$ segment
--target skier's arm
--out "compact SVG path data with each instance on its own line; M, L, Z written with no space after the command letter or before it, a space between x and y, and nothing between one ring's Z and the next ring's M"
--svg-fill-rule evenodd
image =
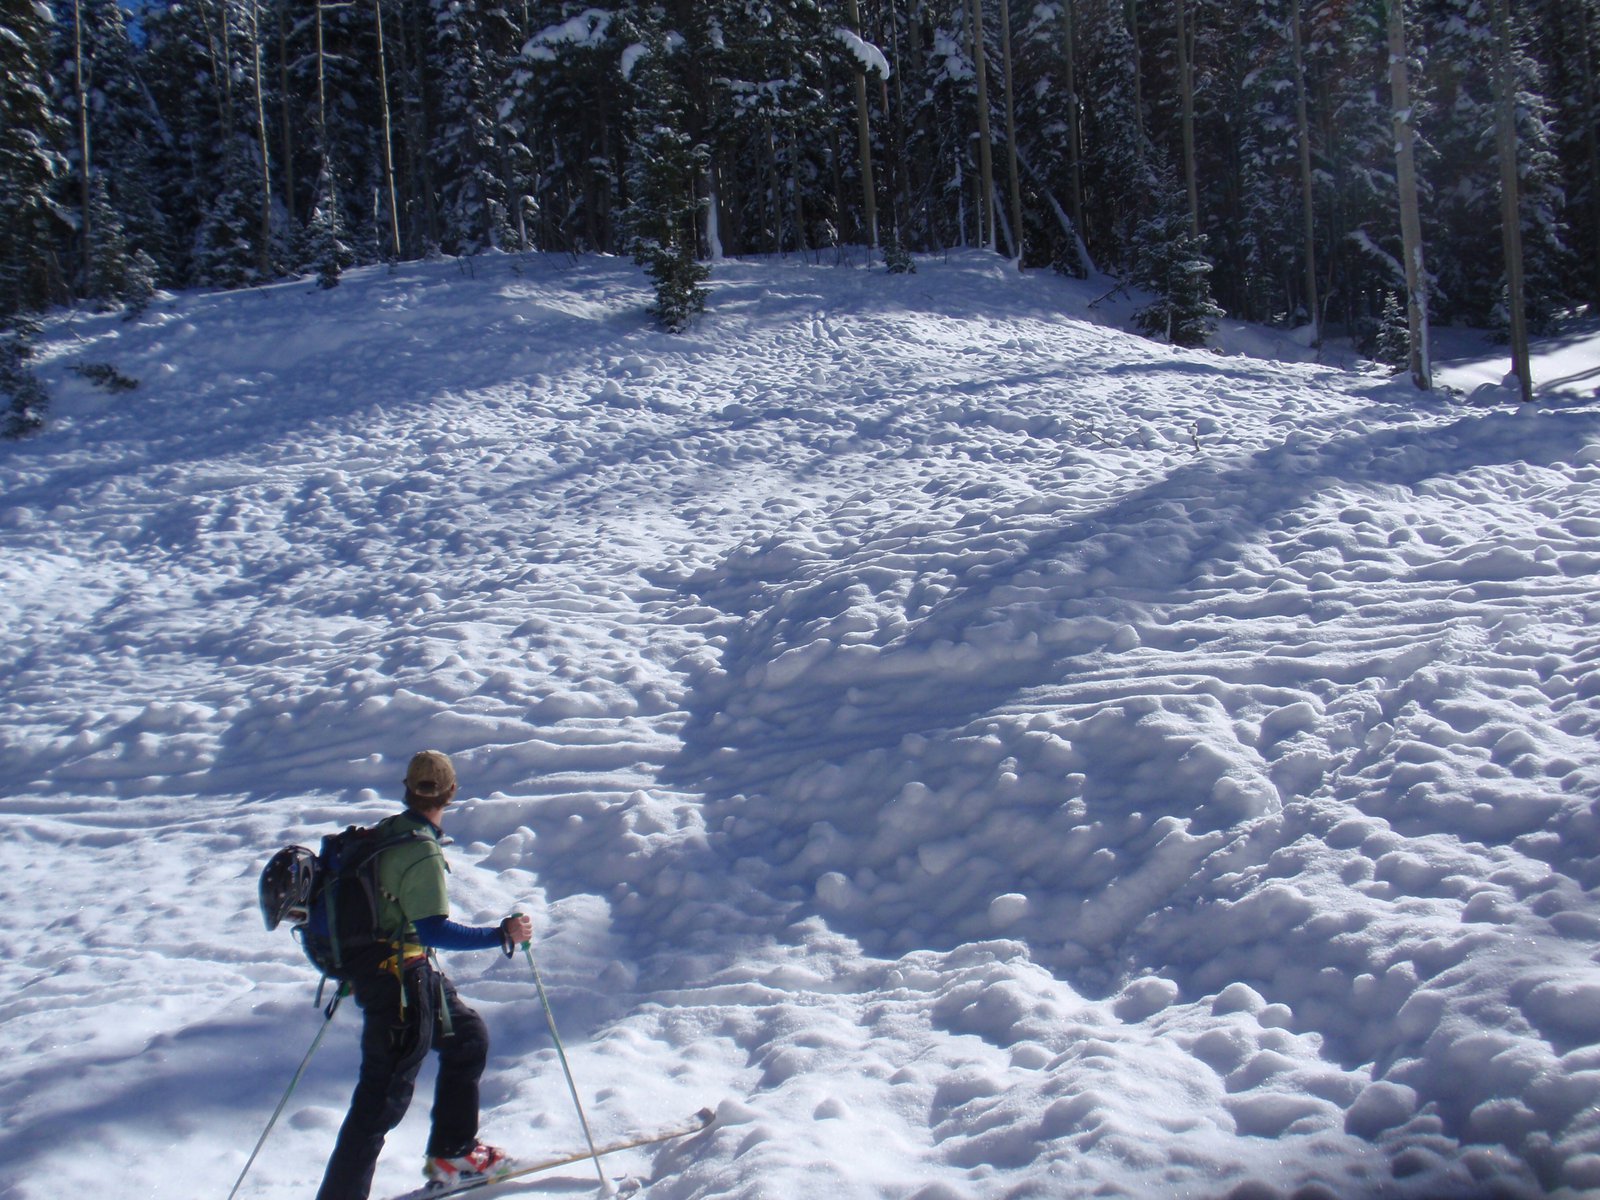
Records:
M510 924L519 920L526 925L527 918L508 917L497 926L473 927L454 922L443 914L415 920L414 925L420 944L431 948L450 950L470 950L492 948L508 949L518 941L527 941L522 925L509 929Z

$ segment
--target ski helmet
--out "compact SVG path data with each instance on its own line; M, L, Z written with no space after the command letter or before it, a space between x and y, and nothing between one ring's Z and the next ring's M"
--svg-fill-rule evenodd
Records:
M310 902L316 878L316 860L311 851L302 846L288 846L279 851L269 860L260 877L259 896L262 915L267 929L271 931L286 919L297 926L308 919Z

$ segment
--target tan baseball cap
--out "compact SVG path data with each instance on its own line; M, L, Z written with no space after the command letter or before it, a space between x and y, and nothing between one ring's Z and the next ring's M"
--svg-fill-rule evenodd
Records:
M439 750L424 750L414 755L410 762L405 778L405 785L409 792L422 799L444 799L456 788L456 775L450 758Z

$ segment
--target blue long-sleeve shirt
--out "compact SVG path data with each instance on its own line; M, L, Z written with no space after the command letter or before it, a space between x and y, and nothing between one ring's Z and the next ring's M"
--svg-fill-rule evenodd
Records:
M455 922L442 914L417 920L413 923L418 939L422 945L432 948L448 950L474 950L500 947L504 944L500 926L482 927L472 927Z

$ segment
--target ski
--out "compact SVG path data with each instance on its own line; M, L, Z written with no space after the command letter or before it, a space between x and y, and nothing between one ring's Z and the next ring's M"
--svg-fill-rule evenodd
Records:
M596 1147L593 1154L587 1149L543 1159L512 1159L491 1174L454 1185L432 1183L392 1198L392 1200L435 1200L493 1186L516 1179L585 1161L591 1158L676 1139L700 1132L709 1127L715 1117L713 1111L705 1107L688 1120L648 1131L627 1135Z

